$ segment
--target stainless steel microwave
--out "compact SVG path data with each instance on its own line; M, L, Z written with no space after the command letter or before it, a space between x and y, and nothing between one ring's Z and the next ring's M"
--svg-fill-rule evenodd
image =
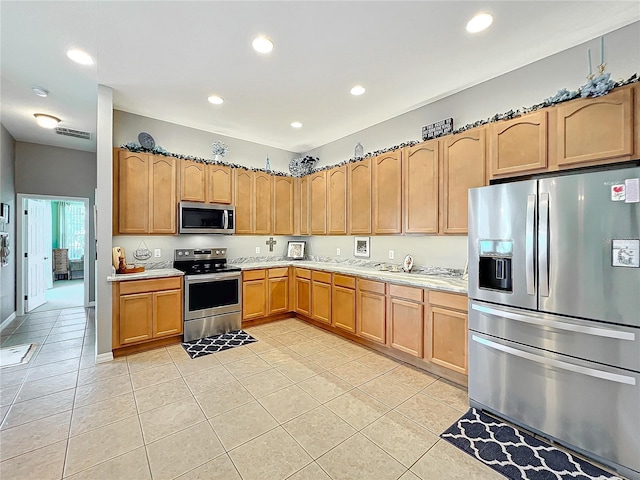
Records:
M179 202L179 233L184 234L235 234L235 209L233 206L220 204L208 204L189 202Z

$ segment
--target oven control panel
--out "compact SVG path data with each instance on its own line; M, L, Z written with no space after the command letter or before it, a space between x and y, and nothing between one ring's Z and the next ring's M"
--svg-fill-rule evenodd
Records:
M174 253L174 261L195 260L226 259L227 248L215 248L184 249L176 249Z

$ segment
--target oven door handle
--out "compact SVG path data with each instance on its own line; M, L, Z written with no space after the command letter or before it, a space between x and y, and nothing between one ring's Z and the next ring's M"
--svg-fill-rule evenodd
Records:
M592 368L585 367L566 362L545 357L497 343L487 339L472 335L471 340L490 348L547 366L569 371L580 374L620 383L631 385L636 385L636 380L634 377L612 373Z
M185 275L185 281L191 283L200 283L207 282L213 280L215 281L233 278L241 279L241 272L228 272L226 273L217 273L198 275Z

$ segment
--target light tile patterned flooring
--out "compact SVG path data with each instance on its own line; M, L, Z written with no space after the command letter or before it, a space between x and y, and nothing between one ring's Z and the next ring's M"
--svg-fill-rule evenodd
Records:
M501 476L437 437L468 409L466 391L293 318L247 329L259 342L191 360L179 344L95 365L93 310L78 308L33 314L17 319L2 332L3 346L36 341L41 346L28 365L0 369L0 477L15 480L79 479L103 480L174 479L242 480L451 479L497 479Z

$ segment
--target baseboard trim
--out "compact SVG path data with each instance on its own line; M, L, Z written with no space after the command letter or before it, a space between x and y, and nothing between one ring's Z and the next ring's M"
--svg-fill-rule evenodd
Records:
M111 361L114 359L113 353L111 352L106 352L108 353L97 354L96 357L95 362L96 364L101 363L103 363Z
M15 311L7 317L0 325L0 331L5 328L8 324L16 318L16 313Z

